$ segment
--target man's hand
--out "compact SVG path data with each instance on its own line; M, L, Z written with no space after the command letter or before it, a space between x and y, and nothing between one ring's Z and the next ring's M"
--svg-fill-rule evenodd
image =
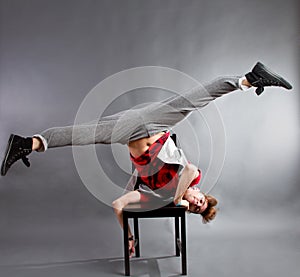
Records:
M186 207L187 211L189 208L189 202L186 200L181 200L179 204L181 205L179 206L182 206Z
M132 258L132 257L135 252L135 240L129 240L129 257Z

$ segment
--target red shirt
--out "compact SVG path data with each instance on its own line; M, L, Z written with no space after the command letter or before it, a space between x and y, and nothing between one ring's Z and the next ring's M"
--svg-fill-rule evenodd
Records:
M167 132L151 145L143 154L136 158L130 155L131 160L136 168L139 176L143 184L147 186L152 190L160 189L158 194L163 197L167 197L174 196L175 194L179 178L178 174L181 170L182 166L178 164L167 164L160 160L157 156L165 142L169 137L171 133ZM201 174L192 182L190 186L196 185L200 181L201 175ZM142 201L146 200L142 193Z

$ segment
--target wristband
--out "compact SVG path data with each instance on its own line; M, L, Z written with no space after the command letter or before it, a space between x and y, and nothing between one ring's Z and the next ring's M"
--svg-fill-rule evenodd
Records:
M134 236L132 236L128 238L129 241L133 241L134 240Z
M181 200L177 205L176 203L176 207L181 206Z

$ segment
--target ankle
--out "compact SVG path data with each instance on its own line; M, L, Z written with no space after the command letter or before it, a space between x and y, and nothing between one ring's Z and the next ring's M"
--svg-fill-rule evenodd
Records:
M40 150L42 146L42 143L40 139L36 137L33 137L32 140L32 148L33 152L35 150Z
M249 81L245 78L242 80L242 85L249 87L253 87L252 86Z

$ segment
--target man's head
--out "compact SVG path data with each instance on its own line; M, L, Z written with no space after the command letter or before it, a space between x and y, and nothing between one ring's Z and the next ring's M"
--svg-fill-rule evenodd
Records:
M204 224L205 223L207 223L215 218L217 210L215 207L218 203L217 199L210 195L205 195L204 193L200 192L200 189L196 187L190 187L185 193L183 198L189 202L189 210L191 213L200 214L202 215Z

